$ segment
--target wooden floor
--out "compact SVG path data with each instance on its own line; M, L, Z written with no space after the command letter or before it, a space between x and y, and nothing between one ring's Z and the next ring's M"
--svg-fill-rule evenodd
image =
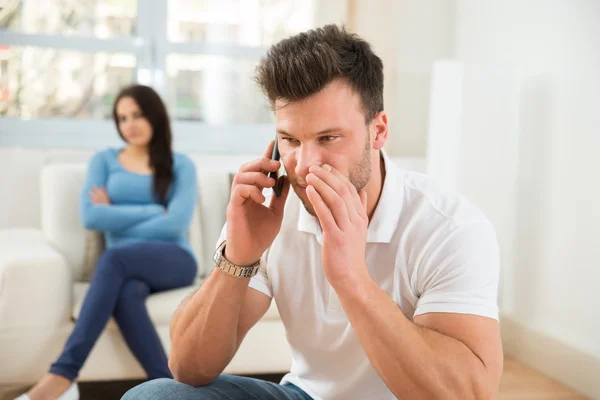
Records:
M583 396L534 370L524 365L518 361L510 357L505 357L504 364L504 370L500 387L499 400L526 399L544 400L548 399L559 400L589 399Z
M582 400L587 398L578 394L574 391L561 385L557 382L526 366L512 358L506 357L504 367L504 373L502 378L498 400L518 400L522 399L543 400ZM118 400L130 388L137 385L140 381L120 381L118 382L104 382L84 383L80 384L81 400ZM26 389L21 387L0 387L0 400L12 400ZM258 378L274 381L278 381L282 376L262 376Z

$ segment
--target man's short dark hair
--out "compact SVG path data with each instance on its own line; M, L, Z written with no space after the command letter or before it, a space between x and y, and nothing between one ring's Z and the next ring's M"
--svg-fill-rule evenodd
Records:
M367 123L379 112L383 110L383 64L380 58L373 52L369 43L355 34L347 32L345 28L331 24L295 35L281 41L270 48L257 67L255 79L273 106L278 99L290 102L302 100L318 92L333 80L340 79L347 81L355 92L359 94Z

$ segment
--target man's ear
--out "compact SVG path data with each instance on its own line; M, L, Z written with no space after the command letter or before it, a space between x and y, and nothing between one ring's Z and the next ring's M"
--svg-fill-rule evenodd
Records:
M381 111L374 117L371 123L371 129L370 129L372 137L372 148L375 150L379 150L383 148L388 138L388 125L387 116L385 112Z

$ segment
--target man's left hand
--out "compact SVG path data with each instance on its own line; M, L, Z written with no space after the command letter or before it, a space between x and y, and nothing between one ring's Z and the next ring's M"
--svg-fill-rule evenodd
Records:
M368 275L365 258L365 252L368 223L368 217L366 212L367 196L365 191L358 192L352 183L338 171L329 165L324 165L320 167L311 165L307 179L308 186L306 192L309 199L320 222L323 233L322 260L325 275L332 286L342 285L347 283L351 284Z

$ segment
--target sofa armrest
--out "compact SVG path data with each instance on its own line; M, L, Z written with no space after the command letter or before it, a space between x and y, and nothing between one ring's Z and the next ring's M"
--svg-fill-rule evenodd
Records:
M12 229L8 230L0 230L0 332L15 329L40 327L49 328L55 327L69 321L71 308L72 288L72 282L71 271L64 257L48 244L39 230L29 229Z

